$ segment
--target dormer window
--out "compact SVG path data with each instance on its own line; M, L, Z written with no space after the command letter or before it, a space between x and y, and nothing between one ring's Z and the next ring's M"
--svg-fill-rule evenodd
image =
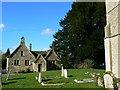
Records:
M21 56L24 56L24 52L22 50L21 52Z

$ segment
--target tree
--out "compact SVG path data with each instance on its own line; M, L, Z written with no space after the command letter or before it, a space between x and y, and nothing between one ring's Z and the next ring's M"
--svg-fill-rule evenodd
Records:
M78 64L85 61L86 59L89 60L93 60L97 65L100 64L104 63L104 27L106 23L105 7L105 3L103 2L84 2L78 3L80 2L75 2L72 4L72 8L73 9L69 10L64 19L63 19L59 22L61 27L62 27L62 30L60 30L56 33L54 35L54 40L51 47L55 50L60 58L62 63L64 64L66 68L73 68L75 64Z
M0 49L0 70L2 67L2 51Z
M10 53L9 47L6 52L7 53L3 53L2 56L2 69L6 69L6 67L7 57L9 57Z

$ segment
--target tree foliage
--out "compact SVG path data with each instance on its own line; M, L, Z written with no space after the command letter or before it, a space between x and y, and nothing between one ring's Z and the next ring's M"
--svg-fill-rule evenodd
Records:
M0 71L2 68L2 51L0 49Z
M10 53L9 47L6 52L7 53L3 53L2 56L2 69L6 69L6 67L7 57L9 57Z
M62 30L57 30L59 31L54 34L54 40L51 47L54 48L54 49L60 58L61 59L61 63L63 63L66 68L71 68L75 67L75 65L85 61L86 59L88 60L92 60L95 62L94 65L94 67L96 62L96 65L100 65L100 64L104 63L104 29L106 22L105 7L105 3L103 2L84 2L78 3L80 2L74 2L72 5L72 9L68 11L67 15L62 20L61 19L59 23L62 28Z

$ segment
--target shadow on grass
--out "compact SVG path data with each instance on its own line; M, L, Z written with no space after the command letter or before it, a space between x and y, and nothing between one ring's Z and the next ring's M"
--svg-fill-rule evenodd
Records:
M7 80L17 80L22 79L26 79L26 77L21 77L23 78L11 78Z
M53 79L44 79L41 81L46 82L51 80Z
M6 82L2 83L2 85L6 85L18 82L16 81L8 81L10 82Z
M68 75L68 77L73 77L73 75Z

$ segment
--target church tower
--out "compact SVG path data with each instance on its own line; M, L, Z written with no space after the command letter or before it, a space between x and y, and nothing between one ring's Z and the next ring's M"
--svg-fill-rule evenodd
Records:
M111 75L111 78L115 77L116 78L120 78L120 69L119 71L120 67L120 0L106 0L106 15L107 19L106 17L107 24L105 28L105 37L104 41L105 45L105 58L106 68L106 72L110 72L114 75ZM106 79L105 77L106 82L105 80L105 87L108 88L113 88L111 87L113 83L112 82L110 86L110 82L112 81L108 81L111 79L107 77ZM118 87L120 86L117 83ZM113 81L114 83L114 80Z

